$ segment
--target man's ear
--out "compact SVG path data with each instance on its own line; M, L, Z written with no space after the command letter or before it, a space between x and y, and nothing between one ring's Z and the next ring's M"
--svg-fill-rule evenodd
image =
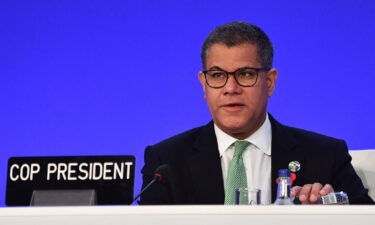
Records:
M204 94L204 98L206 98L206 82L204 73L201 71L199 71L198 76L198 78L202 86Z
M276 81L278 76L278 72L277 70L273 68L274 69L269 70L267 73L267 83L268 93L268 97L270 97L272 96L276 86Z

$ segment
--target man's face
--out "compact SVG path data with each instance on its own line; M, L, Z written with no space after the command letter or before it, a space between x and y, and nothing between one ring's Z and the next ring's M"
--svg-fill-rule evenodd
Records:
M203 72L199 72L199 79L203 87L206 99L215 124L226 133L238 139L243 139L249 136L257 130L262 124L266 116L266 111L268 99L273 93L275 86L275 81L277 77L277 72L274 68L268 71L259 71L258 75L258 79L255 85L251 87L243 87L238 84L232 75L229 75L228 80L225 86L221 88L212 88L207 85ZM238 69L246 67L260 68L264 67L257 61L257 45L247 43L227 48L225 44L213 44L207 51L206 66L206 70L215 69L221 69L230 72L236 71Z

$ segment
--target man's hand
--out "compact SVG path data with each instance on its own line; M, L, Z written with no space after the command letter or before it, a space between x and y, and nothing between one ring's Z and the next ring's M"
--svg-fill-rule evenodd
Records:
M333 188L330 184L326 184L323 188L322 184L318 183L313 183L315 184L305 184L303 187L297 186L292 187L291 192L291 197L295 197L299 194L299 199L302 204L308 204L315 203L318 199L319 196L323 196L335 191L334 190Z

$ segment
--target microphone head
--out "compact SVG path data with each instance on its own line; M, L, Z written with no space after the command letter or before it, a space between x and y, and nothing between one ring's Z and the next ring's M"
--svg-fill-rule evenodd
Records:
M169 165L167 164L163 164L156 168L155 172L154 173L155 179L156 177L157 182L161 182L161 181L165 180L169 173L171 169Z

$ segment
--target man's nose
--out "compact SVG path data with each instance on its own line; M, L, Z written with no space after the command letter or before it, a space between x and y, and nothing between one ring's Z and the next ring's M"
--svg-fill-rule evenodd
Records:
M241 87L237 82L233 74L232 74L228 76L228 79L226 85L224 87L224 94L237 94L241 92Z

